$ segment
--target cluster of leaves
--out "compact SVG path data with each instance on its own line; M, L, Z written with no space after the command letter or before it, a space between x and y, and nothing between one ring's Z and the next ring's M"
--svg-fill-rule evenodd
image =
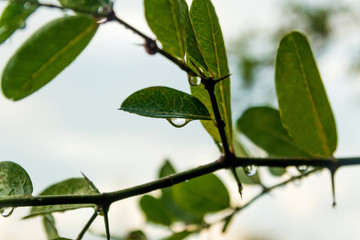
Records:
M230 153L236 152L238 156L244 156L244 151L238 152L240 144L237 137L233 132L230 98L230 79L225 47L220 25L213 5L210 0L193 0L190 9L185 0L144 0L146 21L162 46L162 50L190 69L187 73L191 94L185 93L171 88L159 86L139 90L124 100L119 109L143 116L166 119L175 126L181 127L191 120L200 120L207 131L219 146L228 147ZM319 158L331 158L336 149L337 141L335 122L329 102L307 38L300 32L291 32L282 38L277 52L275 81L279 106L279 110L267 107L248 108L236 123L237 129L271 156L280 157ZM78 1L60 0L58 8L69 8L75 10L73 15L62 17L46 24L33 34L13 55L5 67L2 76L2 89L5 96L16 101L24 98L37 91L53 79L77 57L89 43L97 31L101 17L113 16L112 3L106 0ZM214 213L231 208L229 194L221 180L212 173L162 190L160 196L145 195L140 200L140 206L149 222L164 225L171 228L175 223L183 223L184 230L172 233L167 239L182 239L207 227L204 217L209 213ZM32 187L30 178L20 166L11 162L2 162L0 170L0 198L19 197L31 197ZM0 41L4 41L18 29L24 27L25 20L40 6L47 6L34 1L10 1L0 20ZM86 177L66 180L52 185L39 195L85 195L100 194L97 189ZM87 207L94 207L96 214L99 210L97 205L72 205L33 206L28 217L43 216L49 239L59 239L51 213ZM251 177L246 176L246 168L239 170L240 180L245 183L263 185L258 174L248 173ZM161 178L174 174L175 170L170 163L166 161L159 174ZM214 91L216 102L212 101L205 81L215 81L222 78L215 86ZM218 108L225 127L221 130L214 108ZM273 175L282 175L286 169L272 169ZM137 239L144 239L144 234L139 234ZM225 139L221 137L221 131L225 131ZM184 120L179 124L178 119Z

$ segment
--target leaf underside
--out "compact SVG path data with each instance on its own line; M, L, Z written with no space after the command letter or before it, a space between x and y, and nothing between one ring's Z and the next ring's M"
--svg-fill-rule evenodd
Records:
M336 149L337 141L337 137L335 121L321 78L309 44L305 36L298 32L292 32L284 37L281 41L277 52L276 63L276 71L275 75L276 89L282 123L289 134L300 148L309 154L315 157L322 157L326 158L331 157Z

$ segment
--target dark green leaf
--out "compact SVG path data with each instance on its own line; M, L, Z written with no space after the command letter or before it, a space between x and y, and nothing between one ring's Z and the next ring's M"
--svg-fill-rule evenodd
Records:
M32 2L37 4L37 0L32 0L34 1L29 1L28 0L26 4L19 2L15 2L11 1L4 10L1 16L0 21L0 44L2 43L10 37L16 30L24 28L25 26L26 19L35 11L37 7L34 5L29 4Z
M210 0L194 0L191 5L190 16L186 29L187 37L187 47L186 51L188 58L206 70L215 80L228 75L229 73L226 51L220 25L213 5ZM228 77L216 85L215 92L222 117L226 125L226 133L229 144L232 146L232 121L231 114L230 91L230 78ZM207 92L201 84L200 86L192 86L191 89L192 95L198 98L208 109L213 117L211 102ZM205 128L209 133L217 142L221 141L216 127L213 122L202 122Z
M59 238L59 236L56 228L55 221L55 220L52 214L45 214L43 217L43 223L45 230L45 231L47 235L47 239L50 239Z
M312 52L309 44L305 36L298 32L292 32L284 37L281 41L278 50L276 60L276 71L275 75L276 85L276 89L280 112L282 123L298 146L309 154L315 157L331 157L336 149L337 139L336 127L334 117Z
M55 184L47 188L41 193L39 195L43 196L62 195L93 195L100 194L99 192L95 191L92 188L84 178L73 178ZM96 207L91 204L70 204L66 205L58 205L40 206L32 207L30 214L24 218L28 218L49 213L56 212L61 212L81 208L92 207Z
M183 222L186 224L201 224L202 222L202 218L196 216L186 211L177 204L174 199L172 189L171 187L167 187L169 188L165 188L161 189L162 195L160 199L164 207L171 216L172 220L178 222ZM175 174L176 172L175 168L173 166L168 159L167 159L161 168L160 167L159 178L169 176L167 175Z
M200 217L202 217L207 213L220 211L225 209L230 206L230 201L228 192L226 188L219 178L213 174L208 174L203 176L202 176L174 186L173 188L173 196L178 205L187 211L192 213Z
M190 235L194 233L195 232L186 231L185 229L185 231L174 233L170 236L163 239L164 240L182 240L184 239Z
M120 109L131 113L135 113L144 116L158 118L173 118L196 119L203 119L210 120L211 118L209 113L204 105L196 98L186 93L173 89L165 87L152 87L140 90L134 93L126 99L123 102Z
M159 41L161 42L164 50L176 57L183 59L185 54L185 23L188 12L188 8L185 0L144 0L145 8L145 14L147 22Z
M111 1L109 0L63 0L59 0L59 1L62 6L70 8L76 10L80 10L95 14L104 11L106 12L107 9L111 9Z
M19 165L13 162L7 161L3 161L5 162L0 162L0 199L19 196L29 196L33 193L33 188L31 180L29 176L25 170Z
M170 161L167 159L166 159L162 167L161 167L158 176L159 174L159 178L162 178L168 176L172 174L175 174L176 172Z
M86 47L96 32L98 25L94 19L81 15L76 16L67 16L53 21L44 26L28 39L17 51L11 58L5 68L2 77L2 88L6 97L15 100L21 99L36 91L45 85L55 77L73 61L82 51Z
M245 172L243 168L241 167L242 168L237 168L236 171L238 175L241 182L241 183L251 185L257 185L261 184L261 180L258 172L257 172L252 176L248 176Z
M147 240L147 238L144 232L140 230L136 230L131 232L130 232L125 240Z
M166 226L170 226L172 223L171 217L169 213L167 212L162 203L160 200L150 195L144 195L140 200L140 204L141 208L147 219L147 221L153 222L154 223L161 224Z
M286 130L282 125L279 112L273 108L267 107L254 107L246 110L241 117L237 122L237 126L240 131L244 134L254 143L258 146L263 149L272 157L310 157L309 155L298 147L294 141L288 134Z

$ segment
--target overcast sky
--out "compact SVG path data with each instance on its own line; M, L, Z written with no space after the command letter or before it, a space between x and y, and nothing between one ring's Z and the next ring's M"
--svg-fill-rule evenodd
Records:
M145 87L163 85L189 92L186 74L160 56L148 56L140 45L143 41L114 22L101 27L89 46L76 61L47 86L24 100L13 102L0 96L0 161L10 160L18 163L27 170L33 181L35 194L41 192L47 185L72 177L81 177L80 171L84 172L102 191L116 190L156 179L156 171L165 158L170 158L180 171L216 160L218 152L211 139L196 120L181 129L174 128L166 120L145 118L116 110L123 100L132 93ZM263 236L278 240L326 239L330 240L347 239L360 239L358 224L360 217L360 195L356 190L360 177L360 167L340 169L336 179L338 208L331 209L330 177L326 171L302 181L300 186L290 185L264 197L235 218L227 235L217 237L218 228L202 235L200 239L238 239L242 236ZM356 99L359 92L359 83L343 80L341 57L345 54L339 47L318 62L338 124L339 142L337 156L360 156L359 143L360 127L359 103ZM252 27L272 28L280 18L278 8L279 0L266 1L213 0L222 26L225 39L228 44L241 33ZM19 221L29 209L17 209L10 218L0 220L0 239L13 240L17 239L38 240L45 239L39 219ZM112 231L118 235L130 229L144 226L144 221L133 199L115 204L110 214ZM36 29L44 23L44 19L50 19L61 15L59 11L42 9L30 18L27 31L21 31L0 47L0 70L17 47ZM117 15L153 37L144 19L142 1L119 0L115 4ZM92 213L86 209L76 212L56 215L60 231L66 237L75 237ZM236 193L236 187L226 171L219 171L230 189ZM243 202L259 189L245 188ZM94 230L103 231L102 223L99 218L94 225ZM276 182L263 171L269 184ZM241 202L235 193L233 200L234 204ZM0 1L0 10L5 6ZM84 239L98 239L88 236ZM150 229L155 235L160 233Z

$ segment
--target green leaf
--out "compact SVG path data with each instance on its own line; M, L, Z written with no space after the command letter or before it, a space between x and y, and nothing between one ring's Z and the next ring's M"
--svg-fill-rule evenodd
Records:
M19 165L13 162L7 161L3 161L5 162L0 162L0 200L11 197L26 196L30 196L33 191L33 186L30 178L26 171Z
M81 15L75 16L67 16L53 21L44 26L28 39L16 52L11 58L5 68L2 77L2 89L6 97L15 100L21 99L36 91L45 85L55 77L71 63L82 51L88 44L94 35L98 27L97 22L92 18Z
M185 229L185 231L174 233L170 236L165 238L162 239L164 240L182 240L189 236L190 235L194 233L195 232L187 231Z
M159 178L162 178L176 173L176 172L170 161L167 159L166 159L162 167L160 168L159 173Z
M101 12L101 9L105 10L107 9L111 9L111 1L109 0L80 0L82 1L76 0L59 0L59 1L62 6L70 8L76 10L80 10L85 11L91 13L97 13Z
M50 239L59 238L59 236L56 227L55 220L52 214L45 214L43 217L43 223L47 237L47 239Z
M261 180L258 171L252 176L248 176L245 172L243 168L241 167L236 169L237 175L238 175L241 182L241 183L251 185L257 185L261 184Z
M336 149L337 139L336 127L334 117L312 52L309 44L305 36L298 32L292 32L284 37L281 41L277 52L276 63L276 71L275 75L276 89L282 123L298 146L309 154L315 157L322 157L326 158L331 157Z
M40 196L67 195L93 195L100 194L99 192L94 190L88 183L86 179L82 178L73 178L54 184L47 188L41 193L39 194ZM24 218L35 217L33 216L42 215L54 212L61 212L80 208L95 207L95 205L91 204L69 204L65 205L60 205L38 206L32 207L29 215Z
M59 237L61 238L56 238L50 240L72 240L68 238L63 238Z
M201 224L203 220L201 217L198 217L193 214L186 211L178 205L174 199L173 194L172 187L168 187L166 188L161 189L162 195L160 198L161 203L162 202L163 206L166 210L171 215L172 221L178 222L182 222L186 224ZM166 160L163 165L160 169L159 174L159 178L165 177L169 175L177 173L175 169L169 160Z
M32 2L37 4L37 0L32 0L34 1L27 1L29 5L25 5L25 3L11 1L4 10L1 16L0 21L0 44L7 40L16 30L21 29L25 27L26 19L38 8L34 5L29 4Z
M172 224L172 220L170 215L166 210L160 200L150 195L144 195L140 200L140 204L141 208L147 219L147 221L153 222L154 223L161 224L166 226L170 226Z
M144 0L145 10L145 14L148 25L155 34L157 38L161 43L164 50L176 57L183 59L185 54L185 47L186 41L185 36L185 23L188 12L188 7L185 0Z
M254 143L258 146L263 149L272 157L310 157L307 153L300 149L294 141L288 134L286 130L283 126L281 122L279 111L275 109L268 107L254 107L246 110L241 117L237 122L237 126L240 131L244 134Z
M187 211L196 215L196 216L203 217L207 213L220 211L225 209L230 206L230 201L228 192L225 186L217 176L213 174L208 174L203 176L202 176L174 186L173 188L173 196L178 205Z
M147 238L144 232L140 230L136 230L131 232L130 232L125 240L147 240Z
M194 0L191 5L190 16L186 30L187 36L187 47L186 52L189 59L195 60L195 64L198 64L206 69L203 70L207 70L212 78L217 79L229 75L228 62L223 38L220 25L213 5L210 0ZM216 85L215 92L222 118L226 125L226 133L229 144L232 148L232 120L231 113L230 90L230 78L228 77ZM213 117L211 102L207 92L203 85L198 86L191 86L192 95L198 98L207 108ZM202 121L204 127L217 142L221 142L217 128L213 122L206 122Z
M203 119L210 120L211 118L209 113L205 106L196 98L186 93L173 89L165 87L152 87L140 90L134 93L126 99L123 102L120 109L132 113L144 116L158 118L172 118L197 119Z

